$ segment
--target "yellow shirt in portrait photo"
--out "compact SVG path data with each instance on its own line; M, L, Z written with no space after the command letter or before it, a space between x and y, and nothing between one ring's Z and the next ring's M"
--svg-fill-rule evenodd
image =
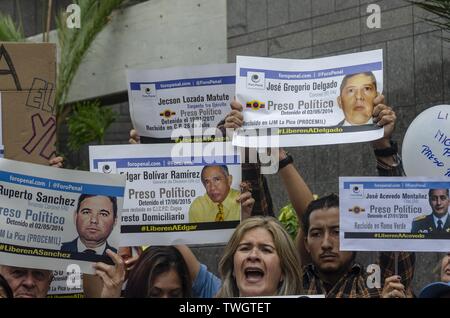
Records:
M226 198L221 204L223 205L221 209L219 206L219 203L213 202L206 193L202 196L195 199L191 205L189 211L189 223L211 222L215 222L219 212L223 212L223 221L240 221L240 203L236 201L240 195L240 191L231 188Z

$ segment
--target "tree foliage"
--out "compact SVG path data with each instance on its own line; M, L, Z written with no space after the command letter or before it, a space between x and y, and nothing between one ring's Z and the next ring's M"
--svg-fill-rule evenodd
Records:
M77 151L84 145L94 141L98 144L104 144L105 129L116 120L116 113L111 108L101 107L100 102L95 101L91 102L77 103L73 108L72 115L67 118L68 132L69 130L68 146L71 151Z
M423 19L427 22L440 28L445 31L450 31L450 0L429 0L417 1L411 0L410 2L423 9L427 11L436 15L436 18L429 18ZM450 41L450 38L444 38L448 41Z
M61 61L59 65L59 74L57 84L56 102L58 106L58 110L57 114L63 114L67 108L66 102L71 83L91 44L103 28L110 22L112 12L122 4L125 0L110 0L106 1L88 0L75 0L74 3L80 6L81 16L81 27L69 29L66 22L67 18L67 13L63 12L57 18L58 38L61 54Z
M288 203L288 204L281 208L278 218L281 224L282 223L286 230L290 235L294 241L297 234L299 226L299 224L296 212L291 203Z
M4 15L0 13L0 41L11 42L23 42L25 37L23 31L22 26L20 25L16 25L12 19L9 15Z

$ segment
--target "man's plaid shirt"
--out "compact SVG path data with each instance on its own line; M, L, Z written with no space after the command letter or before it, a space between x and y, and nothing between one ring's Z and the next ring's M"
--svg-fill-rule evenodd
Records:
M382 288L369 288L367 282L368 276L372 273L367 273L363 267L358 264L354 264L348 272L333 286L327 291L326 287L319 277L314 266L311 264L304 267L303 282L303 287L306 294L325 294L327 298L380 298L381 294ZM413 278L414 271L415 257L415 253L398 252L398 275L401 276L401 281L407 290L410 286ZM379 260L378 264L381 270L381 283L383 286L385 278L395 275L395 252L381 252L379 255Z

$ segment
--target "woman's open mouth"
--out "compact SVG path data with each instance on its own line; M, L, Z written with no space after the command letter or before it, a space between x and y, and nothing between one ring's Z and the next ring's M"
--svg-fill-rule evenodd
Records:
M258 282L263 278L265 274L263 270L259 268L255 267L249 267L244 270L245 277L247 281L252 282Z

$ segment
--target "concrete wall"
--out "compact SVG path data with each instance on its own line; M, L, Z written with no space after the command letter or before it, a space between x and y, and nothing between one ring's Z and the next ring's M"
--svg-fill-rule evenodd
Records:
M227 56L226 25L226 0L209 1L205 0L166 0L164 1L142 1L124 2L123 6L110 15L111 20L98 34L85 55L73 79L67 98L67 102L102 98L113 95L120 95L123 100L127 93L127 83L126 74L128 69L153 69L189 65L226 63ZM27 37L29 42L42 42L42 33ZM57 31L52 31L49 36L50 42L58 44ZM42 18L39 14L39 10L35 10L34 16ZM62 59L58 46L58 60ZM64 6L57 11L65 10ZM33 11L33 6L28 9ZM85 27L81 24L81 30Z
M78 100L94 98L127 91L127 84L126 73L127 69L153 69L189 65L226 63L226 0L219 0L211 1L205 0L166 0L164 1L147 1L116 12L112 16L112 21L99 34L87 53L74 78L68 97L69 102Z
M0 0L0 11L1 13L10 15L15 22L22 23L25 36L27 37L42 33L45 30L48 0ZM53 3L51 13L53 18L58 13L66 10L67 6L75 2L71 0L54 0ZM123 7L134 5L148 0L127 0ZM51 21L51 25L50 29L56 28L54 19L52 18Z

